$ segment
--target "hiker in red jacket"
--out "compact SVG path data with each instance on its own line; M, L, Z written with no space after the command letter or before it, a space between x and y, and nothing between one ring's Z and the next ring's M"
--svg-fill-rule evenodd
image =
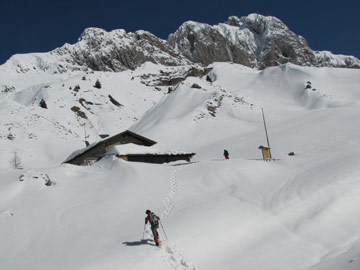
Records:
M154 240L156 244L156 246L159 246L161 242L159 239L159 234L157 230L159 227L159 222L160 218L152 212L150 210L146 210L147 217L145 219L145 223L146 225L149 221L150 222L151 228L154 238Z

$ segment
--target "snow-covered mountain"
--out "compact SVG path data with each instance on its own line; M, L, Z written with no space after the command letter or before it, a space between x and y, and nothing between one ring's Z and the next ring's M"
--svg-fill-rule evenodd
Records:
M292 58L298 65L288 63L266 68L260 65L268 58L267 45L271 36L281 36L287 31L276 18L254 15L243 18L230 17L227 23L212 27L187 21L166 43L143 31L132 33L116 30L109 33L99 29L87 29L78 43L64 46L49 53L16 55L0 68L0 269L8 270L77 269L95 270L132 269L170 269L193 270L197 269L312 270L358 270L360 266L360 213L357 206L360 202L359 161L360 142L359 133L360 69L348 68L316 67L321 62L306 49ZM92 143L101 140L100 134L116 135L127 129L157 141L156 149L195 152L193 163L152 164L127 162L109 156L90 166L75 166L61 163L74 151L85 148L84 139ZM232 62L194 63L201 51L200 40L205 42L208 34L216 36L214 31L229 37L228 49L236 43L242 44L240 37L247 38L251 61L244 65ZM151 209L160 216L164 229L159 231L164 244L160 249L152 245L150 228L144 226L145 209ZM259 145L267 145L261 108L264 110L274 162L262 162ZM186 39L182 42L178 38L192 27L199 40ZM230 152L230 160L224 160L222 154L225 148ZM295 45L305 41L294 37L289 38ZM258 42L256 46L250 41L254 36ZM330 56L340 62L341 56ZM128 57L120 56L124 50Z
M39 70L57 73L63 73L76 70L119 71L137 68L147 61L168 66L179 66L193 63L208 65L214 62L231 62L261 69L290 62L302 66L335 67L360 68L360 60L352 56L335 55L327 51L313 51L308 45L304 37L295 34L281 21L275 17L252 14L239 18L233 15L224 23L212 26L207 24L190 21L186 22L174 33L169 35L167 42L146 31L137 31L133 33L128 33L124 30L120 29L109 32L98 28L86 28L76 44L67 44L48 53L43 53L20 55L16 55L9 59L4 65L19 72L27 72L31 70Z
M303 66L332 67L343 67L360 68L360 60L352 56L334 55L329 52L318 52L310 49L304 37L295 34L281 21L275 17L267 16L267 17L257 14L251 14L247 16L239 18L235 16L231 16L225 23L213 26L190 21L183 24L175 33L170 35L168 40L171 45L176 48L191 61L207 65L214 62L233 62L252 67L263 69L267 67L283 64L288 62Z
M145 31L138 31L134 33L127 33L121 29L108 32L99 28L87 28L80 37L78 42L72 45L67 44L48 53L27 54L23 55L16 55L9 59L4 65L14 69L18 72L26 72L34 70L46 71L53 73L64 73L79 70L85 71L89 70L106 71L122 71L128 69L134 69L144 63L149 61L160 64L171 66L189 64L190 62L178 52L171 48L167 42Z

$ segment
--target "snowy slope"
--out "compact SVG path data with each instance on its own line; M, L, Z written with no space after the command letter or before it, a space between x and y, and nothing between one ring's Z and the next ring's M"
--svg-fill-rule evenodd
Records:
M5 233L0 234L0 269L7 269L190 269L323 270L360 269L360 213L357 206L360 202L359 161L359 97L360 71L351 69L315 68L284 65L259 71L231 63L214 63L209 75L212 83L204 77L189 77L168 91L168 87L146 86L142 81L146 78L146 83L171 69L149 63L136 70L117 73L39 74L33 79L26 74L0 75L4 85L16 87L1 94L1 117L0 226ZM185 165L177 163L160 165L127 162L109 157L90 167L59 165L71 152L84 146L84 123L91 142L98 140L98 135L105 133L113 135L128 128L158 142L156 149L197 152L193 163ZM160 216L167 236L160 230L163 246L159 249L153 245L149 228L144 231L145 209L151 209ZM263 163L258 145L266 145L261 112L264 108L273 156L278 160ZM16 170L9 168L14 148L18 150L24 169ZM76 116L70 108L76 105L87 114L88 120ZM38 106L39 99L46 99L48 110ZM222 160L223 149L230 151L230 160ZM124 106L119 107L110 102L108 94ZM96 78L102 82L102 89L93 88ZM80 97L93 103L80 105ZM68 89L80 84L79 92ZM54 185L45 186L48 176ZM296 156L287 156L292 150Z
M117 134L132 125L149 108L163 95L162 89L158 90L153 87L146 87L141 81L141 68L138 73L130 71L120 73L92 72L85 72L49 75L48 73L37 73L15 74L9 77L7 70L0 73L0 78L3 84L3 88L8 87L9 91L2 91L0 98L0 109L3 116L0 120L1 124L0 128L5 160L2 163L2 168L8 167L9 152L18 149L24 161L31 167L37 167L39 163L43 166L50 166L61 163L75 148L83 148L85 137L91 143L98 141L100 134ZM94 87L96 80L100 81L102 85L101 90ZM40 102L44 98L48 109L40 107ZM59 149L58 144L66 144ZM46 151L37 151L43 147ZM39 83L42 78L45 83Z

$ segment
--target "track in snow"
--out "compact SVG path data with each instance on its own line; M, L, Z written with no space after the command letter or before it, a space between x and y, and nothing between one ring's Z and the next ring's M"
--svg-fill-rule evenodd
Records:
M173 269L178 270L197 270L197 268L193 266L191 261L185 258L176 248L169 245L163 240L162 249L163 253L162 257L170 264ZM161 216L161 220L164 221L170 215L172 211L175 206L173 202L176 196L178 191L177 176L178 172L184 168L184 166L180 166L172 172L170 177L171 183L171 191L164 201L165 208Z

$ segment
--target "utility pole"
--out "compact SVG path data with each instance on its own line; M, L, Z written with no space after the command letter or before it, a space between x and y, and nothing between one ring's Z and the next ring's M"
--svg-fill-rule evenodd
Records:
M267 131L266 122L265 120L263 108L262 109L262 113L264 125L266 135L267 145L269 149L270 159L272 159L270 148L269 140Z

